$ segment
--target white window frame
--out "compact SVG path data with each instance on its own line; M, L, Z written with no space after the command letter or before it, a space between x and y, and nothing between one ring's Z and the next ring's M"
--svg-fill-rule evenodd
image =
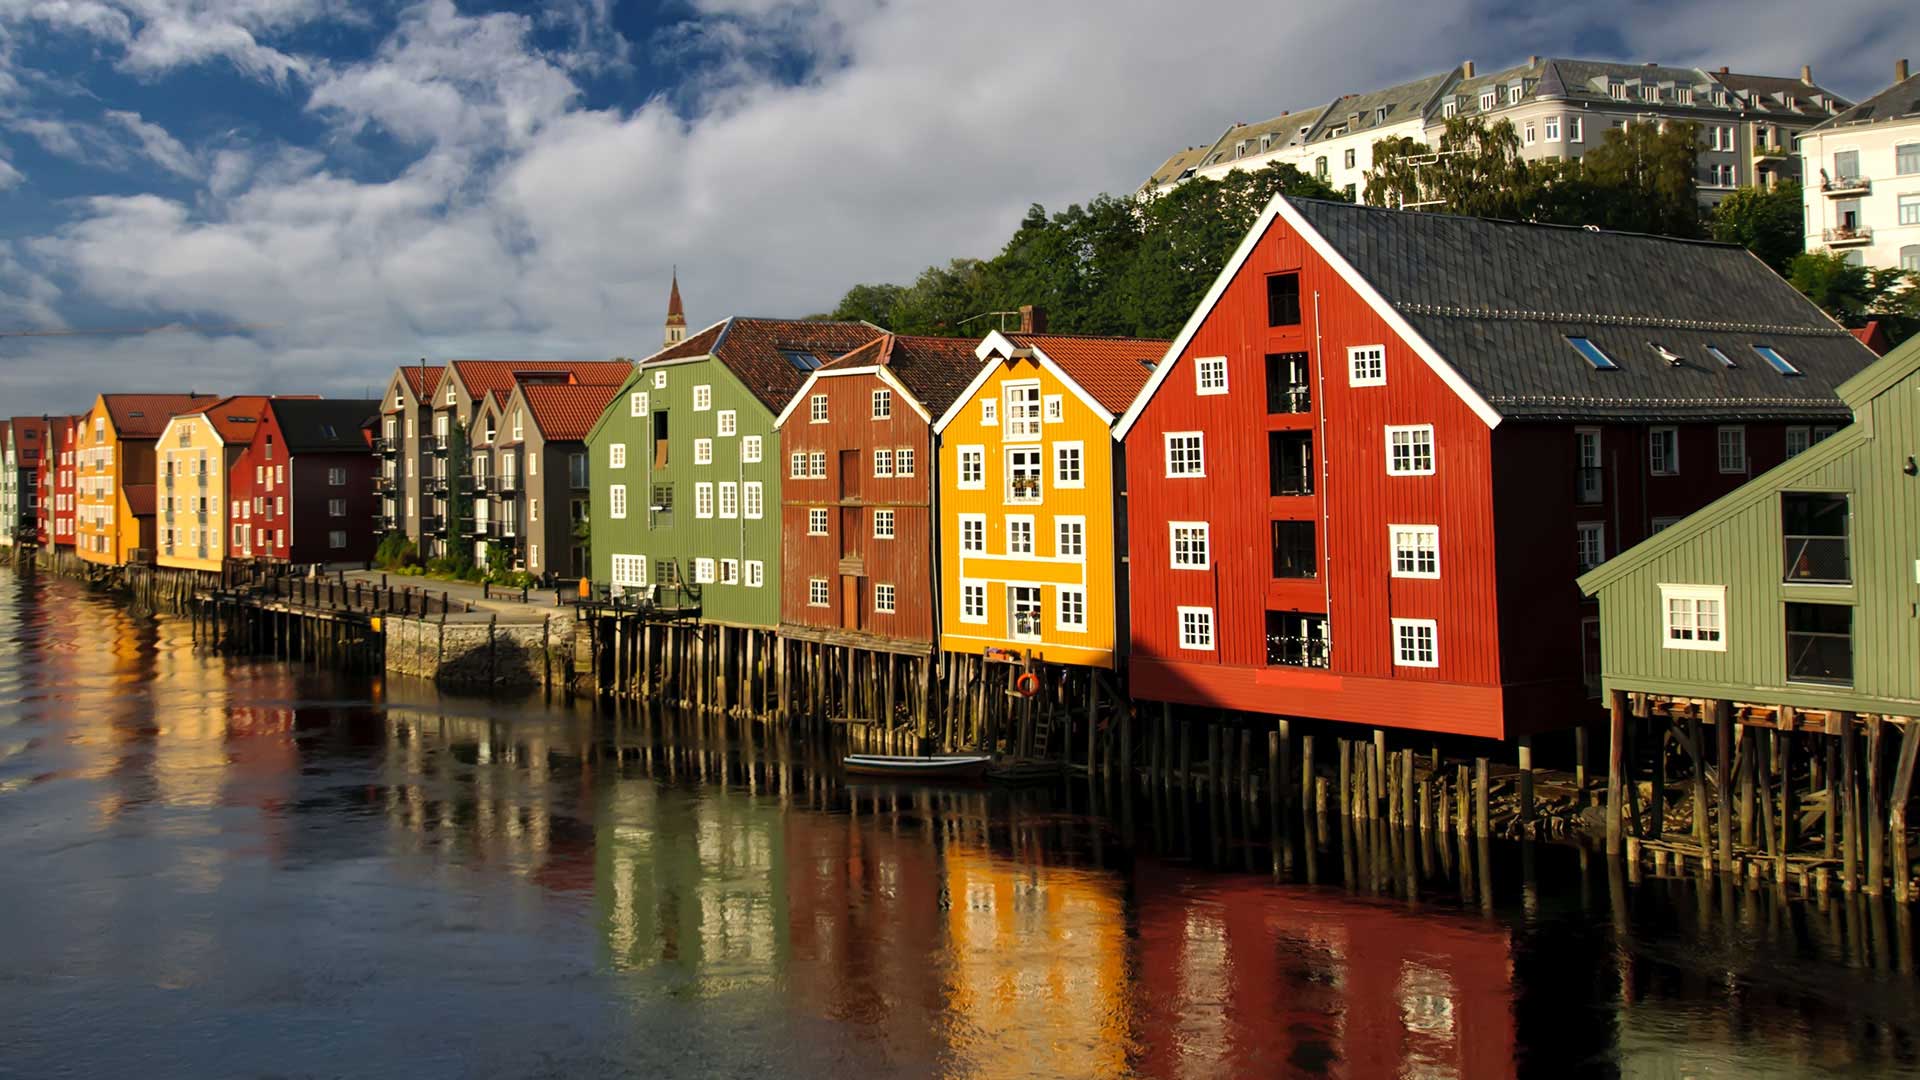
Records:
M699 557L694 559L693 574L693 580L695 584L713 584L716 580L716 563L714 559L709 557Z
M1055 628L1057 632L1074 633L1085 633L1087 629L1087 589L1079 586L1060 586L1055 588ZM1077 599L1078 620L1069 620L1069 598Z
M789 479L803 479L808 478L808 457L806 451L791 451L790 456L790 464Z
M749 435L743 437L741 441L741 463L758 463L762 461L763 445L762 435Z
M739 514L739 499L738 482L719 482L718 489L718 517L722 519L737 519Z
M1437 442L1432 424L1418 425L1387 425L1384 430L1387 474L1391 476L1417 476L1434 475L1437 470ZM1426 468L1412 467L1403 469L1396 466L1394 437L1402 432L1415 437L1409 441L1408 461L1417 461L1418 436L1424 433L1427 446L1428 464Z
M1176 628L1178 636L1178 647L1187 651L1211 652L1216 651L1214 613L1212 607L1196 606L1176 606ZM1189 630L1203 627L1204 635L1192 635ZM1189 616L1196 618L1193 624L1189 623Z
M719 577L718 584L725 585L739 585L739 560L730 558L724 558L719 561Z
M735 436L737 432L737 411L730 409L716 411L716 436L723 437Z
M764 515L764 490L763 483L759 481L747 481L742 484L742 516L748 520L761 520Z
M1392 618L1391 623L1393 657L1394 667L1438 668L1438 644L1437 621L1432 619L1414 619ZM1431 658L1423 660L1405 650L1402 635L1404 630L1418 631L1423 629L1427 632L1432 654Z
M895 511L891 509L874 509L872 515L872 538L879 540L891 540L895 538Z
M1724 475L1745 475L1748 471L1746 432L1744 425L1722 425L1716 429L1716 450L1719 472ZM1728 449L1728 436L1733 436L1737 442L1737 460L1729 468Z
M1035 516L1031 514L1008 514L1004 520L1004 553L1009 556L1035 554L1035 546L1037 542ZM1024 550L1015 546L1015 525L1024 526L1026 541Z
M1785 429L1785 456L1789 459L1807 451L1812 445L1811 428L1807 426L1790 426Z
M745 560L745 582L747 587L752 588L762 587L764 583L764 563L760 560Z
M830 516L826 507L809 507L808 512L808 527L807 536L830 536Z
M1397 578L1424 579L1438 579L1441 575L1440 529L1436 524L1389 524L1390 576ZM1432 554L1432 570L1418 569L1421 553L1429 546ZM1402 550L1411 553L1414 569L1402 569ZM1403 549L1401 542L1403 533L1412 535L1417 540L1414 546ZM1418 541L1421 537L1429 541L1429 545L1422 545Z
M1648 466L1649 476L1675 476L1680 474L1680 451L1677 427L1669 425L1649 427L1648 444ZM1659 466L1656 456L1656 448L1663 434L1671 438L1671 455L1663 468Z
M699 482L695 484L694 517L698 519L711 519L714 515L714 485L710 482Z
M1349 385L1353 387L1369 387L1384 386L1386 382L1384 343L1368 345L1350 346L1347 350Z
M648 415L650 406L649 394L645 391L636 391L629 393L630 417L643 417Z
M709 438L698 438L693 441L694 462L695 466L710 466L713 461L713 440Z
M1170 478L1202 478L1206 476L1205 466L1204 433L1199 431L1172 431L1164 434L1164 457L1165 477ZM1184 469L1176 471L1175 466L1176 440L1183 442L1189 439L1193 440L1193 448L1197 455L1196 467L1190 471Z
M692 411L699 412L710 411L712 406L712 388L710 384L696 384L692 389Z
M1064 413L1063 396L1059 394L1049 394L1043 396L1043 422L1047 424L1060 423L1064 421Z
M1577 562L1582 572L1599 565L1606 560L1605 523L1597 521L1584 521L1576 523L1576 540ZM1592 559L1588 560L1589 541L1591 541Z
M808 607L826 608L830 606L831 600L830 586L828 580L822 577L810 577L808 581Z
M986 539L986 515L978 513L961 513L957 518L958 550L963 554L985 554L987 550ZM979 541L975 546L968 546L969 526L976 527L975 535Z
M653 372L653 386L657 389L665 389L667 385L668 374L666 370L660 369Z
M823 479L827 477L826 458L825 452L816 450L808 452L808 477L814 479Z
M1079 440L1062 440L1052 443L1053 471L1053 484L1056 489L1085 489L1086 459L1084 442ZM1074 454L1077 462L1076 477L1070 480L1065 477L1061 468L1062 455L1069 450Z
M1728 619L1727 588L1723 585L1700 585L1661 583L1657 585L1660 595L1659 615L1663 648L1680 651L1727 652ZM1700 601L1712 601L1718 605L1718 635L1716 640L1703 640L1697 636ZM1689 604L1689 626L1685 628L1693 637L1676 637L1675 632L1680 629L1673 617L1675 600Z
M897 598L895 585L891 583L875 583L873 587L874 599L874 612L880 614L895 614Z
M1227 357L1222 355L1195 358L1195 396L1216 396L1225 395L1229 393L1227 362Z
M1054 554L1056 558L1085 560L1087 540L1086 519L1085 515L1056 515L1054 519L1055 532L1054 545ZM1066 544L1062 543L1063 533L1070 528L1076 531L1078 552L1068 552Z
M647 576L647 556L643 554L613 554L611 558L611 584L624 588L644 588L650 583Z
M875 448L872 453L872 474L874 478L890 478L894 475L893 464L893 451L889 448Z
M815 424L824 424L829 422L828 403L828 394L812 394L809 400L809 422Z
M624 443L611 443L609 447L609 469L624 469L626 465L626 447Z
M959 581L960 588L960 602L958 616L958 621L962 623L981 625L988 623L988 605L986 591L986 582L982 580L963 578ZM970 614L970 601L977 599L978 611Z
M914 477L916 451L911 447L900 447L895 450L895 476L900 477Z
M1211 548L1210 523L1205 521L1168 521L1169 550L1169 568L1179 570L1206 570L1211 568ZM1199 552L1201 557L1198 562L1184 561L1180 558L1180 533L1184 531L1198 531Z
M1003 431L1005 440L1024 442L1036 441L1042 438L1044 422L1044 399L1040 381L1031 379L1005 381L1001 387L1001 393L1008 405ZM1024 400L1028 392L1033 396L1030 403ZM1018 402L1014 401L1016 393L1023 399ZM1016 415L1016 405L1020 408ZM1031 408L1031 415L1026 414Z
M627 515L626 486L622 484L609 485L609 494L608 509L610 520L624 520Z
M999 424L997 406L998 402L996 397L983 397L980 402L981 406L981 425L987 427L997 427Z
M892 418L892 393L890 389L884 388L877 388L872 390L870 395L871 407L871 419L878 420L887 420Z
M985 454L983 445L961 445L956 448L956 489L981 491L985 490L984 468ZM969 460L975 465L976 476L970 481L967 477Z

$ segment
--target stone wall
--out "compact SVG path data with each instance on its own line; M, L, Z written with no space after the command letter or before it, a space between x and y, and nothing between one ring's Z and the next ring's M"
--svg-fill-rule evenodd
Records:
M454 614L445 619L383 616L382 627L385 638L385 663L387 672L431 679L441 686L478 689L540 686L549 683L564 687L571 668L574 619L548 616L541 621L498 621L495 615Z

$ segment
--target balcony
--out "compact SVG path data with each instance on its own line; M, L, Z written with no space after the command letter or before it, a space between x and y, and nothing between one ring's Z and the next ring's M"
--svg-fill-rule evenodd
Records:
M372 441L372 446L375 453L382 456L393 456L399 453L401 448L398 440L389 436L376 435Z
M510 520L502 520L494 523L494 527L498 536L504 539L511 539L517 535L517 527L515 522Z
M1831 248L1862 246L1872 242L1872 228L1864 226L1841 226L1822 230L1822 241Z
M482 473L477 473L467 477L468 490L477 494L484 493L488 491L492 481L491 475Z
M423 483L426 491L439 493L445 493L448 489L448 478L444 475L429 475Z
M436 533L440 531L443 523L441 517L428 513L420 516L420 526L422 533Z
M394 475L382 473L376 475L374 479L374 486L376 491L385 492L392 492L397 488L398 478Z
M477 522L473 516L464 516L459 519L458 532L464 536L485 536L486 522Z
M1858 196L1868 194L1872 188L1869 178L1858 176L1838 176L1823 179L1820 186L1823 193L1834 198Z
M497 530L497 524L489 519L479 518L468 520L466 530L477 539L485 539Z

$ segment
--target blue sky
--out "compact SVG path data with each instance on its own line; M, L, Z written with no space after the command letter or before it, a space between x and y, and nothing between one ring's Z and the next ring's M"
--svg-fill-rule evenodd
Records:
M1225 125L1439 71L1470 57L1487 69L1534 53L1645 60L1791 75L1810 62L1820 83L1857 98L1882 87L1897 56L1920 56L1920 25L1904 0L1649 2L1549 7L1506 0L1348 0L1336 6L1218 0L1177 5L1121 0L1073 5L1032 0L562 0L542 5L326 0L0 0L0 330L180 325L236 329L146 336L0 337L0 413L79 410L102 388L359 392L413 358L640 356L656 347L669 270L678 263L691 319L820 311L855 281L905 280L929 262L993 252L1032 202L1054 206L1133 186L1173 148L1210 139Z

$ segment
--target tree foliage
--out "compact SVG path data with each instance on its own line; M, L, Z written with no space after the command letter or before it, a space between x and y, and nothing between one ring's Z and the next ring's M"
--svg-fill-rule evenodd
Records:
M1843 253L1804 252L1792 260L1788 277L1793 286L1842 323L1857 323L1868 317L1883 317L1906 322L1920 318L1920 285L1909 272L1895 268L1873 268L1851 263Z
M1179 330L1258 215L1276 193L1342 200L1344 193L1290 165L1274 164L1255 172L1233 171L1220 180L1192 180L1164 193L1138 198L1103 195L1050 215L1039 205L1032 206L1002 250L991 259L960 259L925 269L911 285L861 284L849 290L831 314L835 319L864 319L899 333L972 336L1001 325L990 316L1030 304L1046 309L1051 331L1168 338Z
M1803 192L1798 181L1782 181L1770 190L1754 187L1741 187L1715 207L1710 216L1710 229L1713 239L1746 247L1781 275L1788 276L1793 261L1805 250Z

